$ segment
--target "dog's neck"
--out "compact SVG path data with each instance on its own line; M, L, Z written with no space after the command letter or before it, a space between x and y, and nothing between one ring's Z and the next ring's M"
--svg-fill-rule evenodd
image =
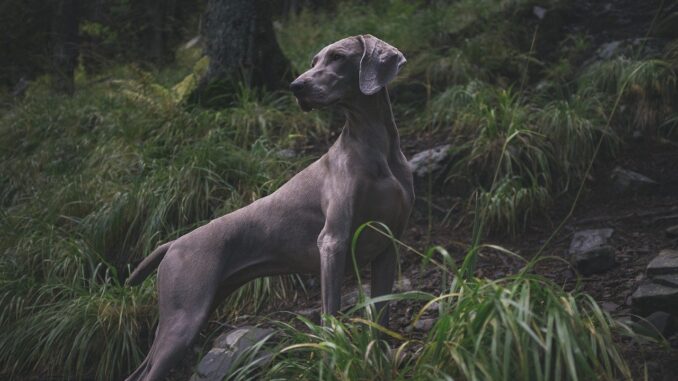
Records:
M350 102L339 104L346 116L346 122L338 141L351 140L357 140L373 149L381 152L388 157L391 153L400 151L400 141L391 106L389 95L387 90L384 88L374 95L365 95L361 93L358 98Z

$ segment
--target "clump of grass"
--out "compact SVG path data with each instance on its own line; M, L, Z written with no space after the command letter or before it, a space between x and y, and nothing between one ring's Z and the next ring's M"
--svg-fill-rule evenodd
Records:
M286 344L280 353L274 357L273 364L266 374L266 379L277 379L300 378L306 380L391 380L406 379L407 371L403 372L403 367L407 369L413 361L407 352L411 343L405 341L393 349L388 341L379 335L376 323L359 318L346 321L329 316L325 316L323 325L317 325L301 317L297 318L304 324L304 330L299 330L290 325L281 324L287 340ZM392 333L402 339L400 335Z
M565 292L558 286L540 277L522 274L515 277L493 281L483 280L458 281L452 287L449 294L438 297L443 300L449 298L449 313L441 315L430 333L418 359L418 363L438 369L439 374L471 380L503 379L524 380L548 380L607 379L630 378L630 372L614 342L612 332L617 325L588 295Z
M531 273L533 261L515 275L495 280L473 277L474 258L480 246L470 249L462 268L457 268L443 250L443 263L435 263L454 277L448 289L437 295L417 291L376 298L383 301L414 300L427 302L413 318L413 323L423 316L435 316L436 322L423 340L405 332L396 332L380 326L369 318L372 301L368 300L356 309L367 308L367 319L359 317L338 319L326 315L324 327L300 318L304 326L303 332L284 324L287 346L274 357L273 364L266 371L266 378L275 379L291 378L331 380L404 380L408 379L427 380L450 379L479 380L543 380L630 379L630 372L616 344L615 335L632 333L627 327L615 321L589 296L577 291L567 292L551 281Z
M606 105L600 94L595 93L576 93L561 99L549 100L537 113L536 122L540 131L551 143L554 147L555 158L558 162L561 175L558 179L557 190L563 192L568 190L573 180L577 181L581 179L590 161L595 159L596 147L599 140L603 139L604 152L612 153L619 144L619 136L610 128L606 127Z
M675 100L678 96L678 76L675 68L671 63L661 59L634 59L620 56L610 60L597 62L586 68L579 79L579 88L583 89L592 88L607 95L612 99L620 98L621 102L620 112L615 119L622 128L619 132L627 135L634 131L646 132L651 135L656 134L657 127L667 119L675 109Z
M104 379L121 376L140 360L147 343L139 339L147 335L155 320L153 287L143 287L135 289L124 288L117 279L116 270L105 263L81 240L53 237L46 242L56 246L52 254L39 247L35 253L23 251L20 245L15 253L5 252L0 262L0 301L4 307L0 317L0 326L4 333L1 338L0 373L17 377L24 374L39 374L45 377L57 376L78 379L89 377ZM41 238L45 240L43 235L36 234L28 238ZM24 257L33 254L33 261ZM28 242L20 241L22 246ZM37 258L43 259L36 263Z
M548 188L536 184L526 185L517 177L510 178L506 177L501 179L488 191L480 189L476 191L475 197L479 206L477 210L478 216L487 228L506 232L514 236L525 229L531 217L541 214L551 204L552 198Z
M454 87L439 95L432 103L428 120L434 129L446 129L458 148L456 163L450 170L448 179L466 178L480 197L484 217L490 228L501 226L511 233L519 232L518 221L525 220L532 212L541 211L547 206L554 181L553 176L558 167L554 148L537 127L535 117L537 110L521 94L509 89L500 89L478 82L472 82L468 85Z

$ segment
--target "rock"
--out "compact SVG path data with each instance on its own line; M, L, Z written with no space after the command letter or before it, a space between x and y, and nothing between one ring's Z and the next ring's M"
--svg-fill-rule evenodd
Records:
M628 324L636 333L647 336L653 337L660 339L659 334L664 337L671 336L676 330L676 325L675 318L669 313L661 311L654 312L644 319L641 319L637 321L633 321Z
M607 312L609 313L613 313L614 312L620 307L618 304L611 302L602 302L601 305L602 309Z
M619 193L634 192L644 191L650 189L658 184L657 182L642 174L632 171L624 169L620 167L616 167L612 172L611 176L614 182L615 191Z
M321 309L319 308L306 308L308 309L304 309L296 311L297 314L302 316L314 323L319 324L321 321Z
M647 269L647 275L651 277L653 276L669 274L674 274L678 273L678 250L670 250L662 250L657 257L656 257L648 264Z
M671 227L670 227L665 230L665 233L668 238L678 238L678 225L676 225Z
M403 292L410 291L414 288L412 288L412 284L409 278L403 276L399 279L397 279L395 283L395 287L394 287L396 292Z
M294 149L286 148L288 149L281 149L277 151L276 152L276 156L283 159L291 159L295 157L296 157L296 153Z
M670 287L678 288L678 274L669 274L665 275L661 275L655 276L652 279L655 283Z
M229 372L238 359L246 350L266 337L272 334L274 330L247 326L230 331L219 336L214 342L214 347L205 355L197 366L196 370L189 381L221 381ZM270 361L270 354L264 354L259 357L264 362Z
M632 309L642 316L646 316L657 311L667 311L673 313L678 313L678 288L670 287L652 282L645 282L640 285L632 295Z
M614 231L613 229L607 228L603 229L595 229L579 231L575 233L570 245L569 252L572 257L572 263L578 271L584 275L589 275L605 271L609 269L615 265L614 248L607 244Z
M574 235L569 248L569 251L571 255L599 248L606 245L614 232L614 229L608 228L601 229L593 229L577 231Z
M426 332L431 330L437 319L430 318L426 318L424 319L420 319L413 324L413 327L415 330L422 331Z
M598 48L597 54L601 59L605 60L609 59L618 54L622 45L622 41L614 41L610 42L604 43Z
M533 13L537 18L541 20L545 17L546 13L547 12L545 8L538 6L534 6L533 9Z
M671 336L676 330L674 317L668 313L663 311L657 311L648 316L645 320L655 329L665 337Z
M423 177L440 169L444 166L444 161L449 157L451 145L447 144L448 145L443 145L417 153L409 161L409 166L416 177Z
M594 56L587 63L594 61L602 61L609 60L613 58L621 56L632 57L634 53L644 56L655 56L660 50L657 44L642 38L630 38L602 43L597 49Z
M573 262L578 271L582 274L586 276L606 271L615 266L614 248L608 245L606 245L584 252L578 253L573 256Z
M341 300L342 310L346 310L351 308L357 304L359 299L359 289L355 289L341 296ZM366 297L368 297L371 295L370 286L369 284L362 284L362 290Z

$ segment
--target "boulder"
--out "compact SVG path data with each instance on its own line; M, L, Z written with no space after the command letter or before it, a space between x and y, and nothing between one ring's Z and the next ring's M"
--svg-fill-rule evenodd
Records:
M606 271L615 266L615 252L614 248L608 245L606 245L584 252L576 253L572 259L575 266L580 273L586 276Z
M657 257L656 257L648 264L647 269L647 275L651 277L660 275L673 274L678 274L678 250L670 250L662 250Z
M668 238L678 238L678 225L677 225L669 227L665 231L665 233Z
M652 179L639 173L619 167L615 167L612 173L611 177L614 183L614 190L619 193L636 192L646 191L658 185L658 183Z
M273 329L268 329L246 326L231 331L220 335L214 342L214 347L205 355L197 366L194 374L189 381L221 381L230 372L232 367L236 364L239 357L255 344L273 333ZM258 357L264 363L270 361L270 354L265 353Z
M450 151L451 145L447 144L417 153L409 160L409 166L413 173L417 177L424 177L440 169L444 166L446 160L450 155Z
M653 277L652 279L655 283L670 287L678 288L678 274L667 274L663 275L658 275Z
M647 323L649 323L655 329L665 337L671 336L676 330L675 318L670 314L666 312L662 311L656 311L646 318Z
M644 319L641 319L637 321L633 321L628 324L636 333L647 336L654 337L660 340L659 334L664 337L671 336L676 330L676 322L674 317L669 313L662 311L655 311Z
M614 230L610 228L604 228L602 229L593 229L577 231L574 235L569 248L570 255L595 249L596 249L607 244L614 232Z
M571 256L571 262L578 271L584 275L589 275L605 271L613 267L615 264L614 248L607 243L615 230L607 228L605 229L594 229L579 231L575 233L570 245L569 252Z
M650 281L640 285L632 295L632 307L635 312L643 316L647 316L656 311L666 311L674 314L678 312L678 288L670 287Z

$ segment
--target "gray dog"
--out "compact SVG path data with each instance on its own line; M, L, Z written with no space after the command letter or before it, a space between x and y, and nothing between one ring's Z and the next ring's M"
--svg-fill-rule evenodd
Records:
M139 265L127 281L129 285L138 284L158 266L159 321L154 342L145 360L127 380L161 380L178 361L197 336L216 304L245 283L258 277L294 273L320 273L323 313L334 314L340 309L341 285L345 271L352 268L351 249L352 235L359 226L368 221L378 221L387 225L399 237L409 217L414 199L411 171L402 152L386 86L395 77L406 60L396 48L370 35L363 35L343 39L324 48L313 58L311 68L293 81L290 87L303 111L334 105L345 112L346 122L340 136L325 155L300 172L272 194L211 222L171 242L161 245ZM393 244L383 235L368 229L358 239L356 258L361 267L371 262L371 292L373 297L391 292L395 276L396 260ZM383 309L380 320L384 324L388 322L387 309Z

